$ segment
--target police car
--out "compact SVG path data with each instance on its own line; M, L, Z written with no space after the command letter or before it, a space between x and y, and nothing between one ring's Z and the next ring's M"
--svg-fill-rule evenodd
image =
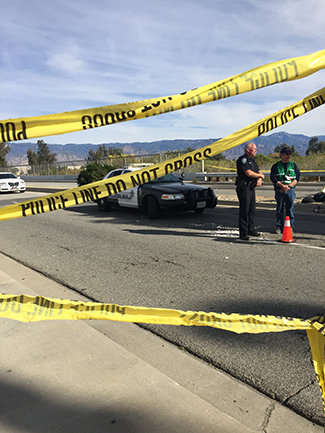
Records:
M214 208L217 204L217 198L213 190L210 188L193 184L186 183L171 173L139 186L108 196L98 200L98 207L100 211L105 212L110 210L112 206L116 205L121 207L138 208L148 214L149 218L153 219L159 216L160 211L174 211L178 212L193 211L196 213L203 213L205 208ZM138 170L145 167L129 167L127 166L122 169L117 169L110 172L103 178L106 179L126 173Z

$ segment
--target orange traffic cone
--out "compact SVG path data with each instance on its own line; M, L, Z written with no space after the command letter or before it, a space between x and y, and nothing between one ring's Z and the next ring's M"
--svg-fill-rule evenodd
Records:
M283 236L282 237L281 242L294 242L293 238L292 237L292 233L290 221L290 217L288 216L286 216L285 221L283 232Z

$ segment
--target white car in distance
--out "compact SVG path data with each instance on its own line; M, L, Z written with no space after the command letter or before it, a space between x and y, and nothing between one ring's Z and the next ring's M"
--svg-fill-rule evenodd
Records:
M17 191L23 193L26 191L26 185L24 180L10 172L0 172L0 192L8 192Z

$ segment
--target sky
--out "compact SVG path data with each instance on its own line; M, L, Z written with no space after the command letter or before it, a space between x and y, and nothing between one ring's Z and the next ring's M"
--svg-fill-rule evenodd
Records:
M201 0L91 0L0 0L1 11L0 42L0 121L11 118L38 116L123 103L177 94L227 78L265 64L285 59L307 55L325 48L325 32L324 28L325 2L318 0ZM181 139L203 139L224 137L305 97L324 86L325 69L310 76L293 82L283 83L230 98L162 115L74 133L42 137L48 144L85 143L123 143ZM314 136L325 134L324 105L273 131ZM37 142L40 138L27 141Z

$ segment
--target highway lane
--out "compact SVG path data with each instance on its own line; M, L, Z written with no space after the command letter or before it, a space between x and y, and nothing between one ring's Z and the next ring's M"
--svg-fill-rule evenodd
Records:
M121 209L105 214L99 213L95 204L89 203L64 210L26 218L2 222L0 251L43 273L92 299L104 302L199 311L232 312L280 315L305 318L324 313L323 267L325 250L324 221L325 214L313 214L308 207L297 211L297 231L295 244L285 244L278 242L279 237L273 233L275 215L273 209L259 209L258 224L263 233L263 238L243 243L237 240L237 207L218 207L201 215L190 214L166 215L158 220L150 220L137 211ZM240 335L214 329L148 325L147 328L194 354L315 420L321 421L323 414L322 403L312 364L308 341L305 332L287 332L278 334ZM23 194L0 195L0 206L42 195L38 193L27 192Z

